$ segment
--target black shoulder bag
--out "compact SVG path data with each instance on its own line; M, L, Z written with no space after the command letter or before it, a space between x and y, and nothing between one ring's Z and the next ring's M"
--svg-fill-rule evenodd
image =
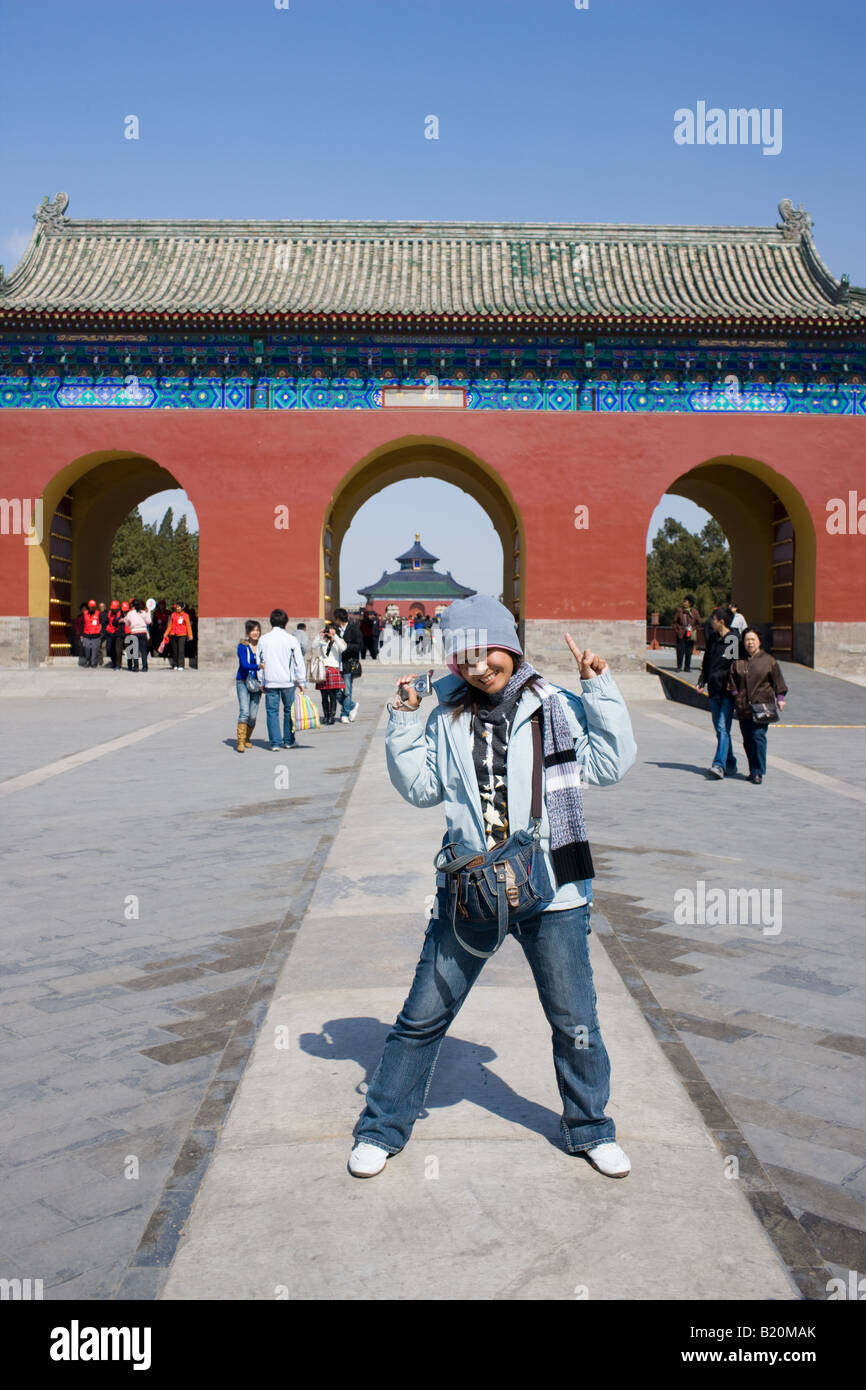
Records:
M434 858L435 867L446 876L447 910L457 941L468 952L478 957L489 958L500 948L510 927L539 914L552 900L556 892L551 883L540 841L542 805L542 742L539 710L532 716L533 764L530 828L517 831L486 853L474 852L459 854L457 844L449 841ZM491 951L481 951L468 944L461 936L457 927L458 916L463 927L499 929L496 944Z

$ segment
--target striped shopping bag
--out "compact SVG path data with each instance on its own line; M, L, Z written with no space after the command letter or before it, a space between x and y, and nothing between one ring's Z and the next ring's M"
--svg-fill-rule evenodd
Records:
M321 721L319 713L316 707L308 697L302 691L296 691L292 708L292 721L295 734L303 731L318 730L321 726Z

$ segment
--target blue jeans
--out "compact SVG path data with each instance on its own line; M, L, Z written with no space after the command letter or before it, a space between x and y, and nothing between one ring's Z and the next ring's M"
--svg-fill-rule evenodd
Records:
M237 680L236 687L239 706L239 722L245 722L252 727L256 724L261 696L261 692L257 693L250 692L244 681Z
M342 714L348 716L355 707L356 703L352 697L353 675L348 671L343 671L342 673L345 686L345 690L337 690L335 693L339 702L342 707Z
M291 746L295 741L291 720L291 711L294 695L294 686L265 689L266 714L268 734L271 744ZM283 733L280 732L280 706L281 702L283 707Z
M763 776L766 772L766 760L767 726L763 724L758 724L749 719L744 719L739 722L744 746L749 766L750 773L757 773Z
M563 1106L561 1124L566 1150L575 1154L616 1136L614 1121L603 1113L609 1098L610 1064L600 1032L588 945L590 910L588 905L573 909L545 912L509 931L517 937L532 970L541 1003L552 1030L553 1061ZM426 1101L438 1055L447 1030L485 963L461 948L446 917L434 916L429 923L411 990L385 1042L383 1053L367 1090L366 1105L354 1131L357 1142L367 1141L393 1154L402 1150ZM491 949L496 939L495 931L462 928L460 932L481 950ZM437 910L443 910L441 893Z
M737 773L737 765L730 734L734 705L733 697L727 696L709 697L709 701L714 729L717 736L717 746L712 765L723 768L727 774Z

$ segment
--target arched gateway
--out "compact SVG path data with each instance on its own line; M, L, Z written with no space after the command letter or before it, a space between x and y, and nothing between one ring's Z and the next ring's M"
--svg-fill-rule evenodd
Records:
M566 629L622 665L642 661L645 641L645 537L652 512L663 492L675 489L712 510L729 532L737 587L749 617L769 624L778 653L834 670L866 671L866 292L833 277L817 256L808 215L783 201L776 226L730 228L481 224L71 221L62 194L38 208L32 242L0 290L0 662L14 664L43 661L50 652L51 519L74 603L103 581L106 549L122 511L148 492L178 481L193 498L200 524L200 649L203 662L233 653L240 621L281 604L295 620L322 618L343 534L358 506L391 480L433 472L472 493L489 512L504 544L503 591L521 618L528 655L541 662L562 654ZM41 506L41 534L22 534Z

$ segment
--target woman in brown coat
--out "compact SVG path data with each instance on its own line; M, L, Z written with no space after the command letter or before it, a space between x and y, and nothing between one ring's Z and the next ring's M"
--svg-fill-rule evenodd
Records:
M754 628L749 627L744 630L742 641L747 656L732 662L729 678L729 691L735 700L734 715L739 721L750 772L748 780L754 784L760 784L766 771L766 751L767 723L755 719L752 706L758 704L777 705L779 710L784 708L787 688L776 660L762 649L760 636Z

